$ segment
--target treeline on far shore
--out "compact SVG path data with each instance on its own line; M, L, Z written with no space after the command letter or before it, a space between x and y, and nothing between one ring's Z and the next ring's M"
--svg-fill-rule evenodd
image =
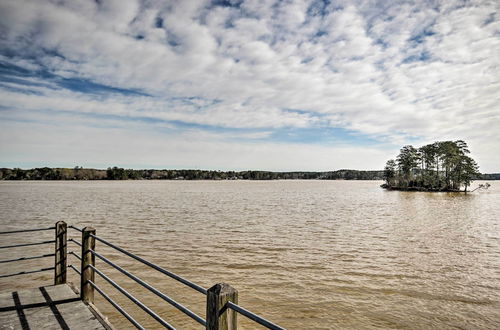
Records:
M260 171L220 171L191 169L183 170L164 169L160 170L156 169L126 169L118 167L111 167L106 170L86 168L76 166L75 168L51 168L47 167L28 169L12 168L0 168L0 180L267 180L290 179L316 179L333 180L337 179L354 180L382 180L383 176L383 171L371 171L341 170L325 172L282 172Z
M260 171L223 171L201 170L143 169L139 170L116 167L111 167L106 170L98 169L85 168L77 166L73 168L53 168L45 167L29 169L11 168L0 168L0 180L277 180L281 179L332 180L383 180L384 171L380 170L364 171L343 169L334 171L318 172L282 172ZM500 180L500 173L493 174L482 174L474 179L489 180Z

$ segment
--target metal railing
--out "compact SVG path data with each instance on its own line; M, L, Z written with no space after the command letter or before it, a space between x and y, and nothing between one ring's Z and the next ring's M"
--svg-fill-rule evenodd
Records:
M140 262L176 280L197 291L203 294L207 294L207 289L204 288L177 275L144 259L113 244L107 241L92 234L90 236L112 248Z
M146 282L115 264L100 254L92 250L91 252L100 259L106 263L119 271L156 295L176 308L202 325L206 326L205 320L190 310L174 300L165 294L161 292ZM100 272L96 270L98 273Z
M56 230L56 240L36 243L27 243L2 247L0 249L43 244L55 243L55 253L0 261L0 263L4 263L56 256L54 267L0 276L5 277L50 270L55 270L55 284L66 283L66 268L70 268L80 276L80 296L84 303L94 303L94 289L134 326L139 329L145 328L137 321L121 306L117 303L100 287L96 285L95 274L103 279L159 323L163 327L169 329L175 329L171 324L162 318L151 309L95 266L95 257L112 267L198 323L207 329L237 329L236 313L240 314L257 323L269 329L282 330L283 328L242 307L237 304L238 292L228 284L220 283L207 289L161 267L114 244L96 235L95 229L91 227L81 229L71 225L67 226L65 222L58 222L55 227L0 232L0 234L8 234L46 230ZM113 249L161 273L206 296L206 320L150 284L118 265L101 254L95 251L96 240ZM82 234L81 242L71 238L67 239L67 228L75 230ZM71 264L67 265L67 254L72 255L82 263L79 270ZM81 248L81 255L66 249L66 242L70 242Z
M55 256L54 252L49 254L44 254L35 256L21 257L12 259L4 260L0 260L0 264L3 263L9 263L13 262L30 260L51 257ZM55 243L55 240L48 240L48 241L25 243L10 245L0 246L0 249L7 249L39 245L51 244ZM1 274L0 278L4 278L9 277L20 275L31 274L53 270L56 268L54 267L46 267L40 269L23 271L15 273L7 274ZM0 235L7 235L23 233L45 231L53 230L57 227L47 227L45 228L28 229L20 230L6 231L0 232Z

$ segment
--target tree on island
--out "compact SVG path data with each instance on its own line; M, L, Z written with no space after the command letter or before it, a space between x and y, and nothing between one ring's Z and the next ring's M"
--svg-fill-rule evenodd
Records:
M404 190L445 191L459 191L463 185L465 193L473 178L479 176L478 166L476 162L468 155L470 152L465 142L461 140L455 141L441 141L426 145L417 149L410 145L404 146L395 160L391 160L387 161L384 171L384 178L386 182L382 187L387 189Z

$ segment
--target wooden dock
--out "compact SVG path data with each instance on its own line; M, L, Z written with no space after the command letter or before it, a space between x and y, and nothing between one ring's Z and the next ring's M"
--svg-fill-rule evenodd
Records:
M61 284L17 291L0 293L0 329L20 329L24 330L35 329L76 329L101 330L110 328L98 314L98 312L82 302L79 296L66 284Z
M285 330L285 329L238 305L238 290L225 283L218 283L207 289L124 249L96 235L96 231L93 227L78 228L59 221L52 227L22 229L7 231L0 231L0 235L7 235L48 231L55 231L55 239L49 241L27 242L11 245L0 246L0 250L7 249L48 244L54 244L54 253L32 256L25 256L0 260L0 265L42 258L54 257L53 267L24 271L8 274L0 274L0 279L47 271L54 271L54 285L5 293L0 293L0 329L20 329L24 330L35 329L101 329L112 330L113 328L94 306L94 293L97 292L138 329L146 329L96 284L96 276L109 284L157 321L161 326L170 330L176 330L173 326L144 303L139 300L95 266L96 257L108 265L112 267L167 303L173 306L208 330L236 330L238 313L271 330ZM95 250L97 241L179 282L203 295L206 302L206 313L204 318L130 272L116 264ZM67 269L75 271L80 277L79 289L74 288L67 280ZM68 237L67 232L69 228L81 233L81 241ZM79 268L67 263L69 254L78 259L81 263ZM68 251L68 241L80 248L79 254L74 251Z

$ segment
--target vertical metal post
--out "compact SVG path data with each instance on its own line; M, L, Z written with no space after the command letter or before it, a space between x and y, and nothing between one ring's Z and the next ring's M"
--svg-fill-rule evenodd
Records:
M55 224L55 262L54 271L55 269L54 278L54 285L62 284L66 283L67 265L67 225L64 221L60 221Z
M237 314L234 310L227 308L227 302L230 301L236 304L238 303L238 291L226 283L219 283L207 290L206 322L206 330L237 330Z
M88 283L88 279L95 283L95 274L94 270L89 265L95 266L95 256L89 251L95 249L95 238L89 235L91 234L95 235L96 231L93 227L85 227L82 231L82 251L81 258L82 256L81 267L81 288L80 292L81 298L84 303L94 303L94 288Z

